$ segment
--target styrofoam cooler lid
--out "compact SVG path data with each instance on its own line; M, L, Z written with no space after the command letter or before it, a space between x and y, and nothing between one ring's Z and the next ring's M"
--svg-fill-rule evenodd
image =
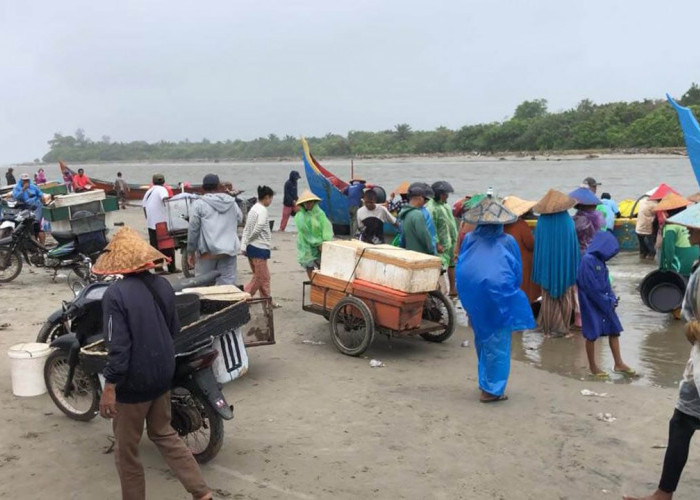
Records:
M8 351L8 356L13 359L26 359L46 357L51 352L51 348L48 344L42 343L22 343L11 346Z

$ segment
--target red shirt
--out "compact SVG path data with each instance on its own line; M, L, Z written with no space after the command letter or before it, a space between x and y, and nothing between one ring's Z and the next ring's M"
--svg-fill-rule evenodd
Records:
M77 175L73 176L73 185L75 189L84 189L88 184L92 184L90 180L85 174L81 175Z

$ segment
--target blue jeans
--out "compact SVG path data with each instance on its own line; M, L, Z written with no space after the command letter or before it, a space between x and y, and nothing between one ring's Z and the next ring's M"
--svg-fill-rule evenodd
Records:
M216 281L216 285L224 285L228 284L233 285L237 285L237 257L235 256L224 255L217 258L211 258L205 259L197 258L195 264L195 277L211 271L218 271L220 274Z

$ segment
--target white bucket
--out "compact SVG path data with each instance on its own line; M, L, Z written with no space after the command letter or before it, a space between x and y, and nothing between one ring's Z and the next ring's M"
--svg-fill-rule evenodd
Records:
M10 359L10 364L13 394L16 396L27 397L36 396L46 393L46 388L43 375L45 361L51 351L51 349L48 344L40 343L23 343L12 346L8 351L8 355Z

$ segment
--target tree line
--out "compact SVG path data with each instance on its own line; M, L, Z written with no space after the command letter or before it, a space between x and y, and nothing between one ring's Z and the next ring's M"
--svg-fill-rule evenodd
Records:
M587 99L581 101L575 108L559 112L549 112L545 98L522 102L517 106L512 117L506 121L464 126L456 131L442 126L430 131L413 130L409 124L397 124L393 129L376 132L350 131L346 136L330 133L322 137L307 137L312 152L318 157L385 155L405 155L518 152L545 153L549 151L684 147L683 137L675 112L665 100L647 99L640 101L597 104ZM249 141L237 140L192 142L187 139L178 142L164 141L149 143L144 141L114 142L104 135L99 141L90 140L81 128L73 136L57 133L48 141L49 150L42 158L43 162L72 161L207 160L240 160L297 157L300 147L298 138L288 135L282 138L272 134ZM700 86L694 83L679 100L682 105L690 107L697 116L700 111Z

